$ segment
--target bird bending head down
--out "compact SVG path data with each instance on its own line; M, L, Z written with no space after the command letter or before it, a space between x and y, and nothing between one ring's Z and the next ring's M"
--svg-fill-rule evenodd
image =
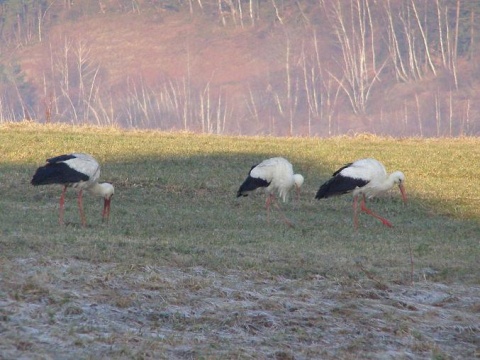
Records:
M386 219L376 214L366 207L366 198L371 198L386 191L390 190L393 186L398 185L403 201L407 202L406 192L404 187L405 175L400 171L396 171L388 175L383 164L374 159L369 158L359 160L345 165L333 173L332 177L320 186L315 198L320 199L336 196L352 192L354 197L354 224L357 229L358 225L358 215L357 211L358 195L362 196L360 206L362 211L380 220L385 226L392 227L392 224Z
M87 191L97 196L104 198L104 205L102 213L102 222L108 222L110 213L110 207L111 199L114 194L114 186L109 183L95 183L92 187L88 188L87 187Z
M296 193L297 200L299 199L301 188L304 182L304 177L300 174L294 174L293 179L294 177L294 182Z
M406 202L407 204L407 196L406 191L404 185L405 180L405 176L403 172L399 171L394 171L396 172L391 173L389 177L391 179L389 180L393 182L392 188L395 184L396 185L398 186L401 193L402 198L405 204Z
M303 176L299 174L294 174L292 164L287 160L281 157L273 157L265 160L258 164L251 167L247 177L237 192L237 197L246 196L251 192L259 188L264 188L267 194L266 205L268 219L269 215L270 204L273 202L280 209L279 205L275 200L275 192L285 202L291 189L295 187L298 196L304 180ZM289 226L293 225L284 215L284 220Z
M110 204L114 191L113 185L108 183L97 183L100 176L100 165L91 155L82 153L74 153L70 154L66 154L47 159L47 164L38 168L32 178L31 184L35 186L53 184L59 184L63 186L63 190L60 199L59 223L63 225L64 206L66 190L69 187L75 188L78 192L78 197L77 199L82 225L86 227L86 220L83 208L83 190L104 198L104 206L102 215L103 221L108 221L110 210Z

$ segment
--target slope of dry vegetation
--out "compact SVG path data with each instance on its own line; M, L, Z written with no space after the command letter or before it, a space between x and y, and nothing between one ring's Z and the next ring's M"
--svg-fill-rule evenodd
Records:
M76 124L116 125L138 128L177 129L206 133L229 134L316 135L325 136L361 132L395 135L436 136L476 135L479 131L479 110L476 98L479 91L478 43L480 7L477 2L449 0L394 0L379 2L371 0L297 1L222 0L174 1L79 1L44 1L19 8L20 15L3 27L4 47L0 71L3 80L0 119L4 121L31 119L41 122L64 122ZM10 0L4 7L4 14L10 14L7 9L20 1Z

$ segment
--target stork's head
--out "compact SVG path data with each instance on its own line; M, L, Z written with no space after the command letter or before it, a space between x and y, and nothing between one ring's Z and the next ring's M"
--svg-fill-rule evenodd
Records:
M300 194L300 189L304 182L304 177L300 174L296 174L292 177L294 178L294 182L296 193L296 197L298 201Z
M114 193L114 187L112 184L108 183L103 183L98 185L101 187L101 194L104 199L104 206L102 214L102 218L104 222L108 222L110 212L110 208L111 198L113 197Z
M390 177L393 181L394 184L398 185L399 188L404 202L405 204L407 201L407 197L406 192L404 186L405 179L405 175L400 171L396 171L390 175Z

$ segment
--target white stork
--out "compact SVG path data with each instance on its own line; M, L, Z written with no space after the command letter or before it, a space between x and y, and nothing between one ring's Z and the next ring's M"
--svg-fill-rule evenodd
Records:
M258 188L265 188L267 195L266 203L267 219L269 219L270 204L274 203L281 212L280 207L275 199L275 192L278 192L279 197L285 202L291 189L295 186L298 198L300 189L304 181L303 175L298 174L294 174L292 164L282 157L275 157L267 159L256 165L252 166L247 177L237 192L237 197L244 196L248 196L249 192L256 190ZM284 220L289 226L293 227L293 223L289 221L283 213Z
M388 175L383 164L373 158L368 158L355 161L344 166L333 173L333 177L323 184L318 191L315 198L320 199L343 194L353 192L354 200L353 206L354 210L354 226L358 229L358 215L357 210L358 196L362 195L361 206L362 211L380 220L385 226L392 227L392 224L386 219L374 213L365 206L366 198L371 198L390 189L395 185L398 185L404 202L406 203L407 199L404 186L405 176L402 172L396 171Z
M68 187L72 187L78 189L78 205L80 213L82 225L86 227L86 220L84 212L82 198L84 189L94 195L104 197L104 206L102 216L103 221L108 221L110 210L110 204L114 191L113 185L109 183L98 183L100 172L100 166L96 160L90 155L82 153L71 153L73 154L63 155L47 159L47 164L37 169L30 183L35 186L39 185L58 184L63 185L63 190L60 199L60 209L59 220L60 224L64 223L63 218L64 210L65 194Z

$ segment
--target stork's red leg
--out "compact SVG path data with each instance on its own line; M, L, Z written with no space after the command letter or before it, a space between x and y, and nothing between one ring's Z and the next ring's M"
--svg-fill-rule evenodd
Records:
M110 211L110 205L111 199L104 199L104 208L102 214L102 221L104 222L108 222Z
M354 196L353 208L354 212L354 228L357 229L358 227L358 195Z
M295 192L295 200L298 202L300 199L300 194L301 192L300 187L296 187Z
M78 204L81 218L82 226L86 227L86 220L83 207L83 190L80 190L78 196Z
M363 198L361 202L361 210L366 213L380 220L384 225L389 227L393 227L393 225L386 219L376 214L371 210L366 207L366 203L365 196L363 196Z
M275 201L275 205L280 212L282 216L285 223L290 227L295 227L295 225L287 218L277 201Z
M274 194L269 194L267 197L266 201L267 217L267 221L269 224L270 213L270 209L272 202L278 210L279 210L282 215L284 222L289 226L294 228L294 224L286 217L276 199Z
M59 219L60 226L64 224L64 210L65 196L67 188L67 186L64 186L60 199Z
M269 223L270 206L272 202L273 200L274 202L274 196L273 194L269 194L267 197L265 207L266 205L267 217L267 222Z

